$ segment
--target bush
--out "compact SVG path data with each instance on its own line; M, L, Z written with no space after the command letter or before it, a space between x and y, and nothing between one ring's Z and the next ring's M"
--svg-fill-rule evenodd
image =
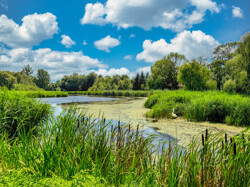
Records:
M230 93L234 93L236 90L236 86L237 86L235 82L236 81L234 81L230 79L231 80L227 80L224 85L223 90Z
M229 94L224 92L214 91L203 92L185 91L170 91L166 92L160 92L153 95L148 98L144 105L148 108L152 109L146 113L146 116L156 118L164 117L171 118L171 112L174 107L176 116L183 116L189 120L194 121L205 121L218 122L222 123L225 122L232 125L241 126L250 126L250 104L249 106L250 101L248 96L236 95Z
M36 131L35 127L39 126L42 121L46 120L49 116L51 109L50 105L42 103L36 100L28 98L22 94L15 92L8 91L4 90L6 91L0 91L0 134L7 133L9 137L17 137L20 133L29 131L33 129L35 133Z
M210 80L206 82L206 88L209 90L217 90L217 82L214 80Z

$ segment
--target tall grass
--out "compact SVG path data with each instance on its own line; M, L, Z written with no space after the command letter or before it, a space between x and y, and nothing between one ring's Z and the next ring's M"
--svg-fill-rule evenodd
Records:
M101 180L104 184L119 186L123 185L130 186L182 186L186 185L195 186L249 186L249 176L248 172L249 164L249 131L244 132L244 139L242 134L235 137L229 143L229 140L224 141L222 134L209 135L207 132L194 138L187 147L181 148L174 144L169 144L168 149L164 149L164 144L159 146L156 151L152 143L154 136L145 137L136 129L133 130L129 125L125 126L118 124L105 123L105 119L97 120L90 120L91 116L86 117L84 113L77 115L76 108L72 107L69 111L62 114L56 118L41 124L41 128L38 135L34 136L33 131L26 132L21 134L15 139L9 139L4 132L0 138L0 166L3 171L10 169L18 170L23 169L31 175L36 175L46 178L56 176L68 180L72 180L75 176L83 171L87 171L91 175Z
M67 92L57 91L13 91L11 92L16 92L22 94L23 94L30 98L37 98L52 97L68 97L68 93Z
M147 97L151 95L155 92L160 92L158 91L141 91L125 90L108 90L106 91L70 91L67 93L71 94L88 95L105 96L118 96L135 97Z
M35 127L39 126L41 122L45 121L49 116L51 114L50 105L46 104L44 104L36 100L28 98L24 95L19 93L5 90L5 91L0 92L0 133L7 133L9 137L17 137L20 133L24 132L28 132L32 130L36 131Z
M250 100L249 96L245 95L228 94L224 92L212 91L205 92L183 91L169 91L155 94L149 97L145 103L145 107L152 109L146 115L150 117L156 118L165 117L171 118L172 109L175 108L175 113L179 116L183 116L189 120L194 121L202 121L221 122L225 122L232 125L239 126L250 126Z

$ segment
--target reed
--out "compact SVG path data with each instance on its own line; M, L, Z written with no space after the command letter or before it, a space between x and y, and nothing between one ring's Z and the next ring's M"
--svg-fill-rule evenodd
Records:
M139 133L139 128L133 129L129 125L123 126L120 123L116 124L107 123L105 119L97 120L91 120L92 116L86 116L84 113L76 114L76 107L71 107L69 111L65 112L55 119L51 119L42 124L38 135L34 135L32 130L28 132L22 133L15 139L10 139L3 133L0 139L0 152L1 168L4 172L11 168L17 171L23 169L28 172L31 176L39 176L43 178L52 178L56 176L59 178L71 181L75 176L84 171L88 173L82 175L89 175L101 180L103 184L119 186L123 185L136 186L174 186L190 184L190 186L213 186L222 184L226 186L236 185L237 186L247 186L249 182L248 170L249 166L248 158L249 154L249 133L246 129L244 133L244 142L241 134L235 137L230 145L228 141L223 148L220 143L224 138L222 133L212 135L206 132L202 139L200 135L193 138L192 142L186 147L182 148L175 144L169 142L159 145L156 150L152 142L156 136L144 137L143 133Z
M152 109L145 115L155 118L166 117L171 118L171 113L173 108L175 109L175 113L179 116L182 116L192 121L207 121L225 123L232 125L239 126L250 126L250 100L249 96L245 95L229 94L224 92L214 91L203 92L185 91L170 91L154 94L148 98L148 99L145 103L145 107Z

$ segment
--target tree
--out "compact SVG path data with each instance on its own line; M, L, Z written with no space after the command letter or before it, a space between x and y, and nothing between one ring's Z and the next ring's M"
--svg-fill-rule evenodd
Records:
M47 88L48 90L49 86L51 79L50 81L50 76L48 72L43 69L39 69L37 72L37 86L46 90Z
M180 65L179 71L178 80L183 84L185 89L190 90L202 90L206 89L206 85L209 77L209 70L204 66L203 66L198 62L196 60L192 60L192 62L190 62L184 63L181 67Z
M221 60L226 61L234 57L235 55L235 51L237 47L238 43L236 42L231 42L233 43L228 43L220 45L217 47L215 49L213 53L214 59L217 60Z
M34 72L31 66L29 64L25 66L24 66L21 72L24 73L29 76L30 75L34 73Z
M250 81L250 32L247 33L241 37L241 42L239 42L239 48L237 49L237 53L241 55L242 57L243 63L244 63L246 68L248 81Z
M131 80L128 78L126 78L122 80L123 79L121 79L118 85L118 89L121 90L128 90L132 89L132 87Z
M177 84L177 79L176 74L177 74L175 66L175 63L171 61L171 60L167 58L163 58L163 59L158 61L154 64L151 67L151 71L152 79L151 83L153 83L154 84L149 87L154 87L154 89L164 89L168 88L169 89L173 89L177 88L178 82Z
M133 90L139 90L140 88L140 76L138 72L137 73L133 83Z
M146 79L142 70L140 77L139 83L140 85L140 89L142 89L142 91L145 87L146 83Z
M14 83L15 85L17 81L15 77L9 73L5 72L0 72L0 86L3 87L5 86L6 87L10 90L10 89L14 88Z
M216 80L217 84L217 88L220 90L222 89L223 83L223 78L225 75L225 61L221 60L214 60L210 65L209 63L209 68L210 68L215 80Z

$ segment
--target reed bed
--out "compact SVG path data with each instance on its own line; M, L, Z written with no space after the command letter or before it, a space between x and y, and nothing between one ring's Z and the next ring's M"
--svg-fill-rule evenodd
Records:
M152 95L148 99L145 103L145 107L152 109L146 114L148 117L159 118L166 117L171 119L171 114L174 108L175 110L175 115L182 116L186 118L191 121L207 121L225 123L232 125L239 126L250 126L250 99L248 95L229 94L224 92L214 91L201 92L189 91L182 91L171 91L159 93Z
M39 134L33 134L33 130L23 131L15 138L9 138L7 132L2 133L0 137L0 171L6 173L10 169L17 171L22 170L25 175L36 176L49 179L55 177L69 181L75 180L75 176L93 176L97 182L104 185L125 186L237 186L249 186L249 134L248 130L230 139L220 133L212 135L207 131L202 135L197 135L187 147L182 148L173 143L167 142L155 147L152 143L155 136L143 137L143 133L139 133L139 125L136 129L132 129L130 125L123 126L119 124L107 123L103 117L99 120L91 120L92 116L87 116L83 113L77 114L76 107L72 107L66 112L62 113L59 117L48 120L39 126Z
M105 96L118 96L135 97L147 97L151 95L155 92L160 92L158 91L140 91L124 90L108 90L106 91L71 91L67 92L70 94L87 95Z
M13 91L11 92L16 92L22 94L23 94L30 98L37 98L52 97L68 97L68 93L67 92L59 91Z

